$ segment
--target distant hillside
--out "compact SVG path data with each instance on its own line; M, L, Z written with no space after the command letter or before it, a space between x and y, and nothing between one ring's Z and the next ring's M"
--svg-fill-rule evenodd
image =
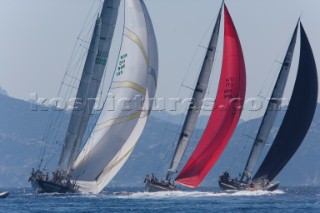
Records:
M181 127L176 125L166 123L152 116L135 150L128 161L113 182L114 185L139 185L143 179L143 176L149 173L154 172L158 177L163 178L166 174L174 149L175 142L177 141L178 133ZM320 135L320 103L316 112L315 118L305 140L295 155L276 179L284 185L320 185L320 145L318 139ZM225 170L231 171L232 177L237 177L244 167L252 147L254 137L262 118L240 123L226 149L215 166L202 184L202 186L217 186L218 176L222 174ZM193 140L187 150L186 156L190 156L203 130L197 129L194 134ZM281 111L269 140L271 144L284 114ZM270 147L268 143L263 155L265 155ZM187 159L185 158L182 164L183 166ZM130 176L130 181L126 180ZM138 173L140 175L132 175Z
M8 95L7 91L2 88L1 86L0 88L0 94L5 96L9 96Z
M42 147L42 139L49 116L49 112L42 110L46 108L42 106L41 110L35 111L31 111L31 103L9 97L0 93L0 166L0 186L29 186L27 181L32 167L36 167L40 159L40 150ZM163 112L152 113L146 128L139 142L131 156L123 168L110 184L112 186L139 186L143 187L143 180L145 175L153 172L160 177L164 177L170 161L178 135L181 126L179 124L183 118L182 114L174 116ZM320 185L320 163L319 158L320 148L318 140L320 137L320 104L319 106L313 124L303 144L294 157L277 178L284 185ZM233 175L237 175L243 168L248 156L253 141L250 137L254 136L261 119L256 119L245 122L241 122L236 131L226 150L214 168L203 183L203 186L217 186L217 177L226 169L231 169ZM186 156L189 156L194 148L201 134L202 130L198 129L194 132L194 137L187 151ZM56 154L56 158L60 153L60 149L56 148L51 151ZM206 117L201 117L200 126L204 125ZM275 136L275 130L273 130L271 135ZM280 119L278 119L276 127L278 126ZM62 134L57 140L61 140ZM170 123L166 122L169 117ZM67 124L66 120L63 125Z

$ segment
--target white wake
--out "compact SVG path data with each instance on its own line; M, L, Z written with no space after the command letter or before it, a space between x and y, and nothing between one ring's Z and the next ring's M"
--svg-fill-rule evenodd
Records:
M182 191L158 192L150 193L146 192L124 193L114 193L115 198L121 198L126 199L130 198L137 199L164 199L169 198L167 199L178 198L190 198L195 197L193 198L218 197L222 197L243 196L270 196L275 195L284 194L285 192L281 190L276 190L272 192L266 191L233 191L221 192L199 191Z

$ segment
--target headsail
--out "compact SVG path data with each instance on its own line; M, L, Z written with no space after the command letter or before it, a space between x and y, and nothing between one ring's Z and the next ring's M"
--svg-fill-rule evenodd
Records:
M237 33L230 15L225 5L224 9L225 15L224 49L222 70L214 108L214 110L211 115L206 128L195 150L187 163L178 176L176 180L179 183L193 188L199 185L218 159L222 153L232 135L240 117L245 95L246 85L246 80L245 65L241 45Z
M99 89L108 58L112 40L117 19L120 0L105 0L100 16L97 21L87 58L82 76L77 94L77 99L80 99L80 103L79 109L74 109L72 113L67 133L57 169L68 172L75 159L75 155L81 142L88 124L95 102L96 97Z
M125 0L125 24L122 45L118 61L118 66L109 93L115 96L115 100L124 100L129 101L130 109L127 108L126 103L122 102L116 107L114 111L109 111L106 107L102 111L96 126L89 140L84 147L74 164L72 176L76 179L81 191L93 193L98 193L107 185L120 169L131 153L145 125L152 104L148 99L154 97L157 79L158 61L156 40L150 18L146 8L142 0Z
M289 161L297 150L303 141L305 136L307 133L312 121L316 108L318 93L318 82L316 65L311 46L304 29L300 22L301 39L301 43L299 64L297 76L292 95L287 111L276 137L267 155L262 164L255 175L253 179L256 179L265 175L269 181L273 180Z
M290 43L285 57L275 85L270 99L257 134L250 154L241 179L242 181L245 176L249 179L251 178L254 169L263 149L264 148L279 110L279 108L281 105L281 101L289 73L293 56L297 35L298 30L299 22L298 22L295 29Z
M169 180L171 179L171 175L177 172L177 169L181 161L186 149L191 137L197 121L197 119L200 113L203 102L203 99L206 93L210 76L212 71L213 63L216 51L219 33L221 17L222 9L221 6L213 31L208 47L207 51L196 85L193 95L192 100L192 104L190 104L187 115L184 122L176 148L166 179Z

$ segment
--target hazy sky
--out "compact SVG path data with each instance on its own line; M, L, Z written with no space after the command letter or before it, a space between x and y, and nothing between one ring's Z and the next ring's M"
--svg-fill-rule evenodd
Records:
M0 0L0 86L6 90L11 96L21 99L30 99L30 93L37 93L42 97L54 97L57 93L77 38L93 3L97 4L101 1L94 0ZM225 0L237 29L242 44L247 70L247 97L255 97L266 80L270 85L270 79L274 79L278 66L274 60L282 60L297 20L302 12L302 20L311 43L319 70L320 68L320 0ZM160 64L157 97L169 97L176 96L186 72L189 68L187 85L192 86L200 68L205 48L200 47L206 45L220 6L221 0L144 0L147 6L155 28L159 49L159 58ZM214 97L221 66L223 32L221 28L219 46L211 86L212 91L209 95ZM299 46L299 41L296 48L294 63L292 68L293 72L289 80L288 95L296 72ZM117 55L117 51L113 51L111 55ZM91 15L95 15L94 11Z

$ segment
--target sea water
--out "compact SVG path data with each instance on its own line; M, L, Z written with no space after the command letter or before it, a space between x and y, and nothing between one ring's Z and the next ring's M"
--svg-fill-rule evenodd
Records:
M145 193L142 188L110 188L97 195L93 195L71 194L67 195L55 194L46 194L38 195L33 193L30 188L18 188L0 189L0 191L9 191L10 195L5 199L0 199L0 212L37 212L41 213L48 212L110 212L119 213L124 212L169 213L181 212L185 213L222 212L282 212L320 212L320 187L283 187L273 192L260 191L248 192L222 192L217 189L207 188L203 188L196 190L169 192Z

